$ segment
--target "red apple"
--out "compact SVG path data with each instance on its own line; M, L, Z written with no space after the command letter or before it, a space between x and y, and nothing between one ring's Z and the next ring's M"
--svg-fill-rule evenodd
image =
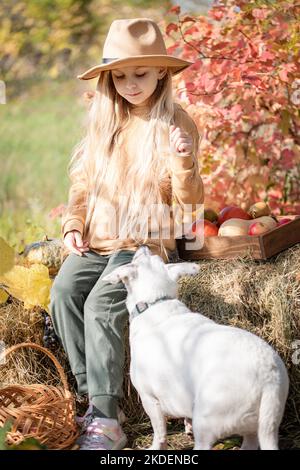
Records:
M248 235L254 236L256 235L260 235L270 230L270 227L269 227L265 224L262 222L254 222L249 226L248 231Z
M277 224L277 226L280 226L288 223L292 221L292 219L286 218L282 218L284 219L280 219Z
M193 223L191 229L192 234L193 234L200 237L200 238L204 236L205 237L215 236L218 235L218 227L213 223L205 219L199 219Z
M227 206L222 209L219 214L218 221L219 225L222 225L222 223L229 219L233 218L237 218L247 220L251 220L252 218L248 213L241 208L237 206L231 205L233 206Z

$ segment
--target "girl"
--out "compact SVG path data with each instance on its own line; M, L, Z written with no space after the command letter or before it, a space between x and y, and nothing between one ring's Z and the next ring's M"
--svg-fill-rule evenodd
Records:
M147 18L114 20L104 43L102 64L90 69L77 77L84 80L99 77L94 95L89 106L86 135L74 149L70 164L70 178L72 182L69 193L68 205L62 219L62 233L66 256L51 288L50 305L54 329L66 352L77 383L79 395L89 394L90 406L83 420L85 424L78 442L81 449L121 449L126 443L126 437L118 421L118 401L123 395L122 387L124 358L123 331L127 320L126 291L124 284L112 285L103 281L102 277L121 265L129 263L139 245L146 243L154 254L159 254L166 263L177 258L174 222L174 208L188 206L193 210L204 202L203 185L199 172L197 158L199 135L194 121L172 98L172 76L188 67L191 63L168 55L161 32L155 22Z

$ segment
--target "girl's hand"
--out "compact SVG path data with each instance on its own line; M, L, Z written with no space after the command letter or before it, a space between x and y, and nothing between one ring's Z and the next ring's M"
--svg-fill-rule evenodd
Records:
M71 252L80 256L86 251L89 251L88 242L88 241L83 242L81 233L77 230L73 230L68 232L67 232L63 240L64 244Z
M179 127L174 127L176 126L172 125L170 127L170 139L171 151L175 153L180 152L182 153L187 152L191 153L193 149L193 139L186 132L182 131Z

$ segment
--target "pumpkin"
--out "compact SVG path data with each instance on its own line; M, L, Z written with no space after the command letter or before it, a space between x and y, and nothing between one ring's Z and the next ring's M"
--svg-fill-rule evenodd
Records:
M221 225L219 229L218 236L241 236L248 235L248 231L249 227L254 221L253 219L249 220L233 218L227 220ZM276 227L277 223L273 217L269 216L263 216L255 219L255 222L261 222L268 226L270 230Z
M56 275L62 263L62 258L63 242L61 239L53 238L48 238L46 234L42 241L35 242L25 246L24 251L18 254L23 256L26 265L31 265L36 263L38 264L42 264L48 267L50 275Z

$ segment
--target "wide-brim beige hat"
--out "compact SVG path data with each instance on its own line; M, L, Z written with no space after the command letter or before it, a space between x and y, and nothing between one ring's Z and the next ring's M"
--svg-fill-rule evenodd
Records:
M115 69L127 66L154 66L169 67L173 75L182 71L194 63L167 54L166 46L161 32L157 24L152 20L148 18L137 18L133 19L122 19L114 20L110 27L103 46L102 63L91 68L76 77L85 81L96 77L103 71Z

